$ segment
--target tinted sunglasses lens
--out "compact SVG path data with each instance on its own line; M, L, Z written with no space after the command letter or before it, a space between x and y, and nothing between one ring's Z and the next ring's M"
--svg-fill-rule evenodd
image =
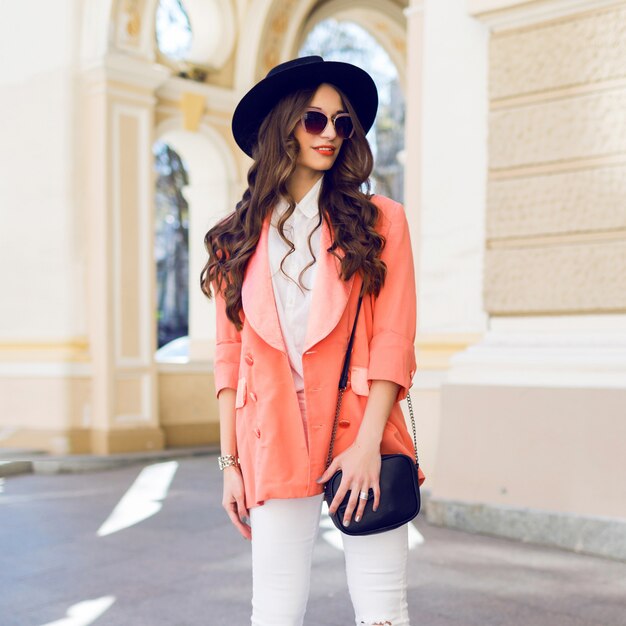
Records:
M338 136L343 139L347 139L351 136L354 129L352 120L350 116L342 116L335 119L335 129Z
M328 118L323 113L315 111L308 111L304 113L303 119L306 132L316 135L321 133L325 128L328 122Z

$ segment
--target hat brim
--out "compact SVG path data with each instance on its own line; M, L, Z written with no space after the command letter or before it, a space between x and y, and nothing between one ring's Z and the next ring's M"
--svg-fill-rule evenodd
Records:
M369 74L357 66L347 63L335 61L321 61L319 62L296 66L266 77L249 90L238 104L234 112L232 122L232 131L236 142L247 155L252 156L252 151L257 139L258 130L262 122L275 105L286 95L301 88L314 87L322 83L329 83L336 86L346 95L354 109L366 134L374 123L378 106L378 95L376 85Z

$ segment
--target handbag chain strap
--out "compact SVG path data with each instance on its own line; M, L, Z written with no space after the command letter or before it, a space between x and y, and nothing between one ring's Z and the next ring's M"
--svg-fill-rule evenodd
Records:
M339 392L328 454L326 465L326 469L331 465L332 458L337 429L340 410L344 391L347 387L347 383L349 367L356 328L359 314L363 297L363 288L361 288L355 318L346 353L343 365L338 388ZM410 394L407 392L406 396L412 427L415 456L415 464L419 465L415 422Z

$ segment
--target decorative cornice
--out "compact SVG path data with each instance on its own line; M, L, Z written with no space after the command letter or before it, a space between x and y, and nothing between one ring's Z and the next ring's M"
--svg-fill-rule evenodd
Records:
M533 507L487 502L454 500L431 496L426 502L427 521L431 524L476 533L498 536L519 541L555 546L579 553L591 554L607 558L626 561L626 544L623 540L626 533L626 521L619 518L539 509Z
M611 331L593 330L592 319L579 330L575 328L575 322L562 316L552 320L552 325L544 323L545 328L553 326L552 332L537 328L533 331L530 318L525 319L529 324L529 330L489 330L482 341L451 357L450 365L445 384L540 387L581 388L603 388L626 389L626 331L619 331L610 324ZM560 319L562 330L556 330Z
M418 360L418 370L447 370L449 366L450 360L453 355L468 348L469 346L479 342L482 338L482 334L465 333L435 334L421 332L417 334L415 343L419 357Z
M0 340L0 351L13 350L57 350L61 349L70 350L87 350L89 346L89 342L87 337L77 337L60 340L30 340L26 339L18 340Z
M491 30L496 31L511 29L545 22L549 20L567 16L589 10L596 10L614 5L623 4L617 0L467 0L467 7L468 13L488 26Z
M127 84L147 91L152 92L169 78L171 74L171 70L162 65L129 55L116 53L112 53L104 57L100 63L83 68L82 79L90 86L95 86L107 81L114 81Z
M93 368L91 362L82 363L57 361L51 362L31 361L33 362L0 362L0 378L18 378L22 379L39 378L89 378L93 376Z
M157 370L159 374L168 375L206 374L208 376L213 375L214 371L214 364L213 360L199 361L191 361L190 360L177 362L169 361L161 361L157 362Z
M237 95L233 90L204 83L196 82L174 76L172 76L162 83L157 92L157 96L162 99L177 102L181 101L184 93L193 93L201 95L205 98L207 110L217 110L232 111L235 107L238 101Z
M87 338L77 337L56 341L35 340L7 341L0 341L0 363L34 362L39 363L61 362L65 363L86 362L90 361L90 345Z

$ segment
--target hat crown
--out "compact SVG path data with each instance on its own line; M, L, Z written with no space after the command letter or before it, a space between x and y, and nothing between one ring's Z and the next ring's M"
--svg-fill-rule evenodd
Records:
M320 63L324 63L324 59L320 56L316 55L301 57L280 64L271 69L267 74L266 78L273 76L287 70L307 65Z

